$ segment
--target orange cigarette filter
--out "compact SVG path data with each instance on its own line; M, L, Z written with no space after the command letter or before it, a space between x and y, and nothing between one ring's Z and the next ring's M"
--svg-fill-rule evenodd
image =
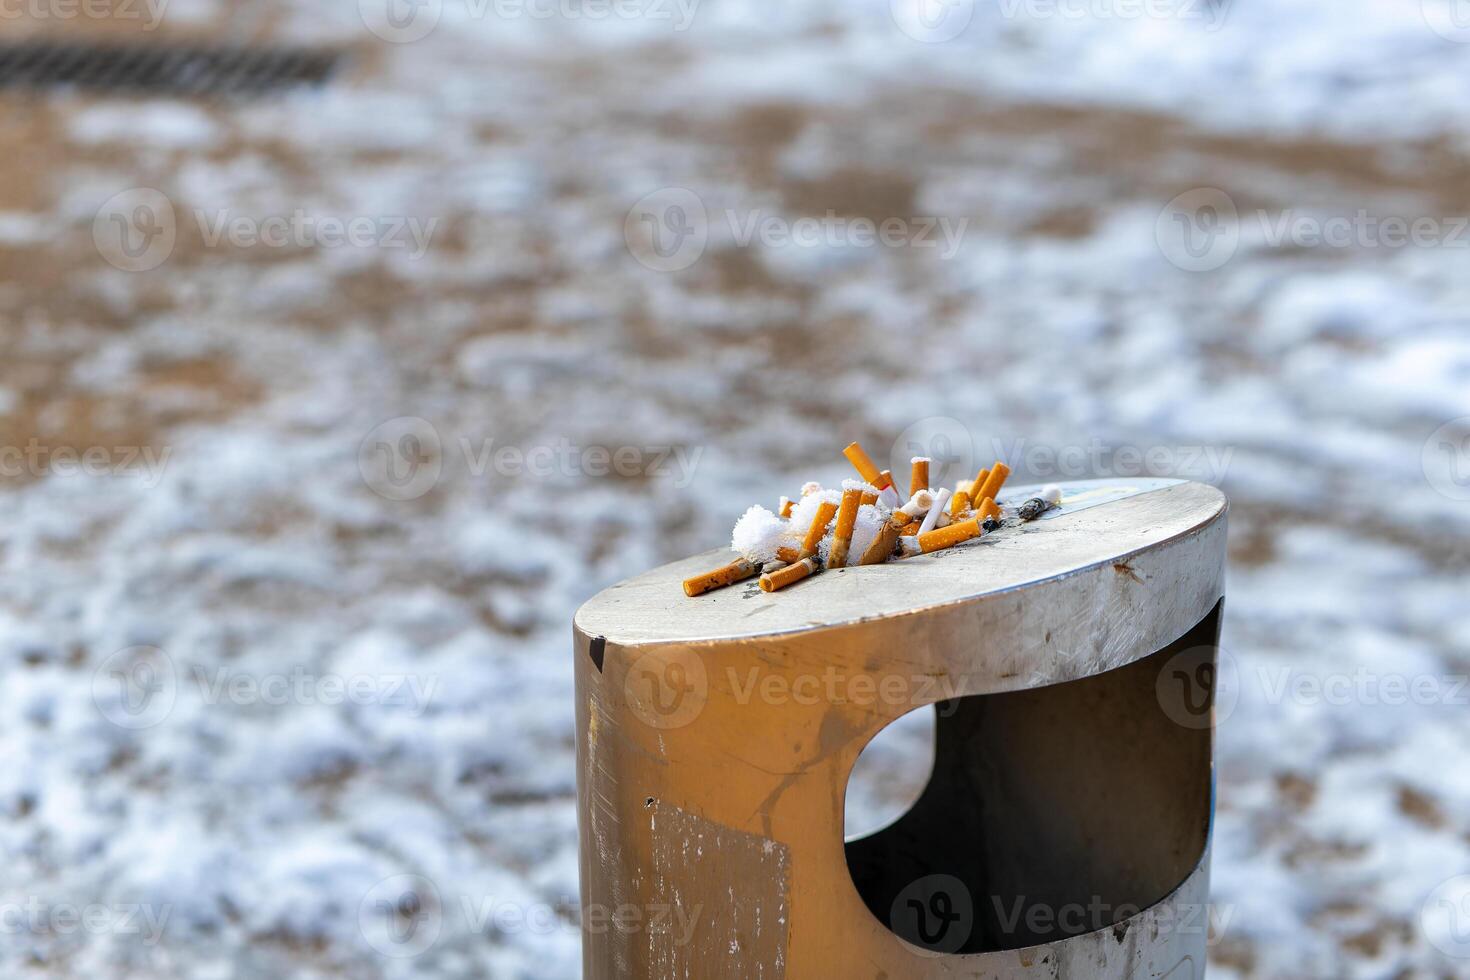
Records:
M876 504L879 498L877 494L863 492L860 501L860 506Z
M845 567L851 542L854 527L863 492L855 488L844 491L834 527L834 539L827 567L838 568Z
M743 558L722 567L684 580L683 587L686 595L690 597L698 596L748 578L760 571L755 564Z
M914 458L911 463L910 487L909 492L910 497L919 490L929 488L929 469L930 461L926 458Z
M853 442L844 449L844 455L856 469L864 481L881 490L891 482L891 476L885 484L883 475L863 449L858 442Z
M982 499L981 491L990 473L990 469L982 467L978 472L969 490L972 500L977 500Z
M1001 514L1001 509L992 498L987 497L982 501L981 505L977 508L980 520L984 520L991 517L1000 518Z
M951 517L958 517L970 509L970 497L968 492L962 490L957 492L953 495L949 513Z
M782 496L779 505L778 516L784 519L789 519L794 507L794 502L790 497Z
M809 557L775 571L762 574L759 580L759 587L766 592L774 592L803 579L811 575L817 571L819 566L815 557Z
M918 543L922 553L929 553L948 548L978 536L983 532L976 519L952 524L944 528L932 530L918 537Z
M859 564L863 566L885 562L891 556L900 536L899 529L886 521L872 543L861 557Z
M1011 472L1010 468L1003 462L996 461L990 471L988 476L979 489L972 492L972 498L979 499L989 498L995 501L1000 490Z
M917 535L919 529L922 524L922 520L915 519L908 524L901 530L901 536L913 536Z
M777 551L777 559L788 564L798 562L802 557L799 549L792 547L780 547Z
M897 489L890 470L885 469L880 471L879 478L881 482L875 485L880 491L887 486L893 486Z
M819 506L803 542L799 557L804 559L816 554L820 541L825 535L827 526L838 511L838 506L830 502L823 502Z

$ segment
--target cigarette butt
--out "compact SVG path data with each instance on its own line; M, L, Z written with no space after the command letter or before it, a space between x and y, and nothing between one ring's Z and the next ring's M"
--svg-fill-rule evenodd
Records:
M877 503L879 496L877 493L865 493L862 494L860 502L860 506L872 505Z
M777 549L777 559L788 564L794 563L802 558L801 554L798 548L791 547L781 547Z
M901 507L897 509L891 517L892 522L902 527L912 520L920 517L933 507L935 500L935 495L926 488L913 494L909 501Z
M778 516L784 519L789 519L794 506L794 502L790 497L781 496L778 511Z
M983 532L977 520L970 520L953 524L945 528L928 532L918 537L918 543L921 551L925 554L948 548L978 536Z
M1027 499L1018 508L1018 515L1020 519L1027 522L1034 521L1050 508L1051 504L1039 497Z
M853 442L844 449L843 454L857 470L864 481L881 490L883 486L888 485L883 480L882 474L857 441ZM891 477L888 482L891 483Z
M687 579L682 583L686 595L690 597L698 596L717 589L725 587L755 575L759 570L755 564L742 558L716 569Z
M1001 515L1001 509L992 498L986 497L976 509L978 513L979 519L983 521L989 518L994 518L998 519Z
M948 523L947 514L947 506L952 493L946 488L939 490L931 507L924 518L920 531L921 535L937 528L942 527Z
M824 502L819 505L818 509L808 530L800 551L800 558L805 558L816 554L820 541L825 535L827 526L838 510L838 506L830 502Z
M922 523L919 519L915 519L905 526L900 533L902 537L914 537L918 535Z
M929 489L929 475L930 459L925 457L914 457L911 461L910 491L911 498L919 489Z
M895 485L891 471L886 469L879 472L879 476L880 482L875 485L880 491L888 487Z
M816 557L809 557L777 570L762 574L759 580L759 587L766 592L774 592L803 579L815 573L819 568Z
M863 566L885 562L890 558L900 537L899 529L894 527L892 523L885 523L872 543L861 557L859 564Z
M981 499L980 490L984 487L985 483L989 476L991 470L982 467L978 472L976 477L969 488L969 491L973 500Z
M957 518L970 509L970 497L968 492L964 490L960 490L953 495L949 509L949 513L952 518Z
M978 491L973 492L972 496L980 499L989 498L995 501L1001 488L1012 470L1004 463L997 461L990 470L987 478Z
M855 488L844 491L836 519L833 544L827 563L828 568L841 568L846 566L847 559L857 514L863 492Z

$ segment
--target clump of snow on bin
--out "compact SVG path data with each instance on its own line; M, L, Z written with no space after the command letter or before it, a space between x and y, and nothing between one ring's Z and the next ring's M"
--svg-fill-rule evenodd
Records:
M856 516L852 538L848 553L847 566L854 566L858 564L867 548L872 542L883 524L888 518L888 513L873 504L860 507ZM829 529L819 545L819 555L824 564L828 563L835 535L833 530ZM831 527L835 528L835 517Z
M785 541L786 523L774 513L758 504L749 508L735 524L732 533L732 548L750 561L760 563L775 560L777 550Z
M885 523L889 520L890 512L876 505L865 505L859 508L854 528L849 560L849 565L858 563L874 540Z
M792 536L799 538L804 537L822 503L840 504L841 492L836 490L819 490L803 497L794 504L789 526Z

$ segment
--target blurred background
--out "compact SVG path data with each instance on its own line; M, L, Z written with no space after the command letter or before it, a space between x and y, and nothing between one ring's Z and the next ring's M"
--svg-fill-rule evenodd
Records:
M721 543L746 506L849 474L838 450L853 438L896 461L923 451L961 472L1003 457L1024 483L1093 476L1190 476L1229 492L1232 541L1220 717L1211 977L1470 977L1470 623L1465 614L1470 545L1470 121L1470 7L1459 0L879 0L758 4L733 0L4 0L0 44L0 557L0 745L0 971L7 977L571 978L580 974L570 622L578 603L620 578ZM852 788L858 818L904 796L914 767L877 765ZM923 746L917 730L883 747L894 763Z

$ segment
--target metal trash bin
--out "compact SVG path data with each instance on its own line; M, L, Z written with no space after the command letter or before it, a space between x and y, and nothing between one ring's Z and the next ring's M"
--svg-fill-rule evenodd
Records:
M1065 504L1045 518L936 554L825 573L781 593L765 594L750 582L691 600L680 591L683 578L721 563L723 551L676 562L603 591L577 611L575 625L581 894L585 978L789 978L1070 977L1191 979L1204 975L1213 772L1214 674L1224 576L1226 501L1213 487L1185 481L1094 481L1068 486ZM847 779L863 747L887 725L918 707L938 712L934 770L920 800L895 823L861 840L843 841Z

